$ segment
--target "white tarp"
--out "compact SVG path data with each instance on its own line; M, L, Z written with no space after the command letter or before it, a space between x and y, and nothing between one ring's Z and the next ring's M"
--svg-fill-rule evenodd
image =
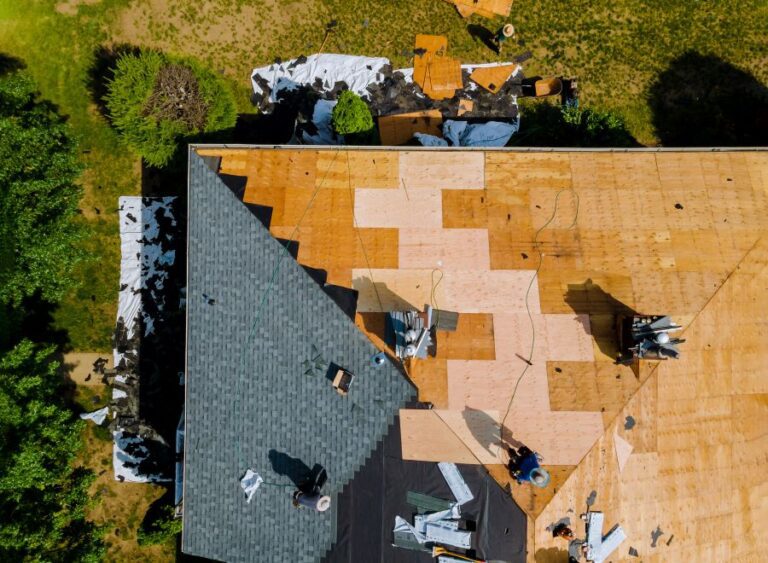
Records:
M119 222L121 245L121 264L117 319L122 319L129 341L134 335L140 316L145 326L143 337L153 333L155 320L142 308L142 294L153 300L157 310L163 310L164 304L160 292L169 276L168 268L175 262L175 250L165 250L171 238L171 234L161 232L158 216L168 219L172 225L177 225L170 208L176 197L144 198L137 196L124 196L119 198ZM149 456L149 450L142 445L143 439L135 435L126 435L124 429L118 427L113 433L113 466L115 479L133 482L157 482L170 480L158 476L139 474L138 465ZM115 367L120 366L127 354L139 354L137 349L121 353L115 346L113 353ZM123 390L112 387L112 401L127 398L127 393ZM118 374L115 378L116 382L125 384L127 380L125 375Z
M319 99L314 106L312 121L317 128L317 133L314 135L309 135L304 131L301 135L301 139L304 144L321 145L338 145L344 143L344 137L335 134L332 128L332 112L338 101Z
M241 480L241 486L245 494L247 503L250 503L260 485L263 483L262 477L257 473L250 469L248 469Z
M81 419L86 420L90 420L94 422L98 425L102 425L106 418L109 412L109 407L103 407L103 408L90 412L86 413L82 413L79 415Z
M331 91L337 82L344 81L350 90L362 96L367 95L366 86L382 79L381 71L384 66L389 64L389 59L337 54L316 54L300 59L295 59L254 69L252 73L252 84L255 93L263 95L267 94L258 83L257 76L267 80L270 90L269 101L273 103L277 102L279 93L285 90L293 90L301 86L313 86L319 78L323 85L323 90Z

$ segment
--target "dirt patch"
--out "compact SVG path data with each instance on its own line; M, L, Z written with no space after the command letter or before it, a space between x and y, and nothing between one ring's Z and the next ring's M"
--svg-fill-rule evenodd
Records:
M77 385L92 386L98 386L102 385L102 375L101 371L112 368L113 358L112 350L108 352L78 352L65 354L63 359L62 370L64 375Z
M269 62L279 55L284 56L286 45L294 45L298 36L306 39L306 50L318 49L324 34L323 22L329 19L322 1L316 0L289 1L269 0L257 0L244 5L236 0L203 1L191 4L183 0L135 0L116 16L111 32L112 41L160 49L170 53L183 53L209 62L213 70L241 80L248 76L253 67Z
M98 4L102 0L66 0L55 5L55 9L57 12L66 15L72 16L76 15L78 10L79 6L84 5L93 5Z

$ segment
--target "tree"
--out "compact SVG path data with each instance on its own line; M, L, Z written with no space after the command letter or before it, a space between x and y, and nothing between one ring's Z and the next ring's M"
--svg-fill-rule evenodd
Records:
M232 93L223 81L191 59L172 58L155 51L143 51L139 53L126 52L117 60L112 79L108 81L105 102L112 123L127 144L152 166L159 167L167 165L177 153L180 145L185 138L205 133L212 133L233 127L237 117L234 99Z
M74 221L82 191L75 183L81 171L77 158L77 149L69 128L51 103L39 100L32 79L22 71L15 71L0 77L0 196L0 236L3 242L0 246L0 305L19 305L23 298L40 292L43 299L56 302L73 285L72 270L81 255L75 243L82 236L82 230Z
M519 133L512 137L511 144L521 146L584 147L625 147L638 146L637 142L628 130L622 116L611 112L571 106L557 106L544 102L537 102L531 105L521 106L521 124Z
M332 126L335 132L340 135L359 134L369 134L374 128L374 123L370 110L364 100L356 94L348 90L344 90L339 96L337 102L332 111Z
M23 339L16 347L0 355L0 561L100 561L104 551L100 530L85 518L89 501L88 489L94 478L93 472L72 466L72 462L81 445L82 421L77 420L64 402L57 362L52 359L53 346L44 347Z

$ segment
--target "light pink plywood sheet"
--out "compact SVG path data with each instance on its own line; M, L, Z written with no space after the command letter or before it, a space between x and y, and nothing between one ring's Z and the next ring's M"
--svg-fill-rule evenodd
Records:
M406 190L356 189L354 207L355 217L358 227L405 228L442 228L442 197L441 190L437 189Z
M491 271L462 271L445 277L445 301L442 305L445 309L469 313L526 312L525 296L535 272L529 270L493 270ZM533 314L540 313L540 302L537 280L533 280L528 297L528 306Z
M400 153L399 167L401 184L405 184L406 189L436 188L441 189L484 189L485 185L484 173L485 155L482 151L470 152L436 151L406 151Z
M504 435L523 443L543 456L543 463L547 465L577 465L603 433L603 420L600 412L544 411L523 407L514 407L505 423Z
M486 271L490 270L490 263L488 233L487 229L455 229L401 228L399 232L399 265L401 269L422 268L432 267L444 270L471 270Z
M433 269L417 270L383 269L352 269L352 288L358 291L357 312L382 312L412 310L423 310L425 305L434 302L442 307L445 300L443 283L436 284L438 278L433 275ZM433 279L435 280L434 295L432 289Z
M588 315L565 314L549 314L543 316L546 327L547 343L548 341L547 359L553 361L594 361L594 351L590 323Z
M514 393L513 405L543 411L550 409L546 364L542 362L526 368L525 362L518 359L507 361L447 360L448 402L450 410L462 410L466 408L484 410L496 410L502 413L506 413ZM513 391L517 383L517 392Z

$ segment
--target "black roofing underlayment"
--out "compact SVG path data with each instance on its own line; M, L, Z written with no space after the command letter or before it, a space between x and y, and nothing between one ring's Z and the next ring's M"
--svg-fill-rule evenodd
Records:
M378 351L259 221L206 164L192 150L189 165L186 410L183 552L222 561L311 562L320 560L336 539L338 492L364 464L393 421L399 407L415 396L415 389L392 363L375 368L370 359ZM322 491L332 496L332 510L322 513L292 507L293 481L318 464L326 468L328 479ZM306 367L334 363L357 375L347 397L337 395L323 371ZM239 481L249 467L265 479L251 503L246 503Z
M400 516L412 523L416 509L406 502L408 490L443 499L454 500L449 488L436 463L402 460L399 416L395 424L365 466L345 488L338 500L338 541L326 557L323 563L430 563L435 560L427 553L392 546L395 516ZM472 546L476 557L485 560L515 563L526 561L526 516L513 500L480 465L458 465L459 471L476 498L462 506L462 518L475 522L476 529L472 536Z

